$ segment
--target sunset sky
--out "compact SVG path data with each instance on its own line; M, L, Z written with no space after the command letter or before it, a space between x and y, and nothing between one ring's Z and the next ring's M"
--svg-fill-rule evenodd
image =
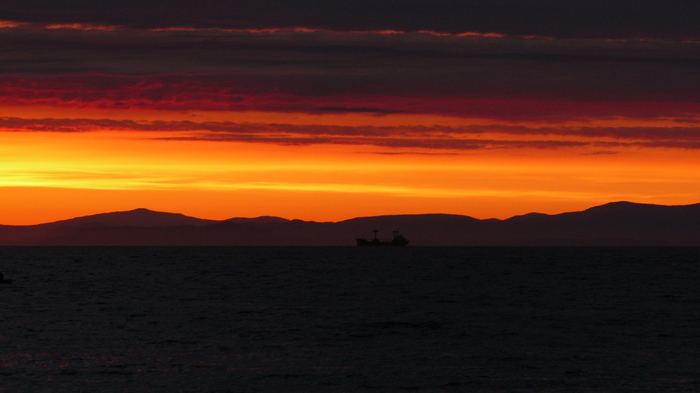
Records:
M8 0L0 8L0 224L24 225L141 207L211 219L268 215L319 221L337 221L354 217L387 214L452 213L481 218L504 218L529 212L562 213L618 200L672 205L700 203L700 2L662 1L385 0L338 2L315 0L294 1L156 0L101 2L82 0Z

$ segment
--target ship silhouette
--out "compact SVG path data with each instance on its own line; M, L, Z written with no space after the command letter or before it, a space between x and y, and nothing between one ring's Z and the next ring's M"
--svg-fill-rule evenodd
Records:
M409 242L404 236L400 234L398 230L393 231L393 237L391 241L380 241L377 237L378 230L373 230L374 234L374 239L369 240L362 238L356 238L357 246L406 246Z

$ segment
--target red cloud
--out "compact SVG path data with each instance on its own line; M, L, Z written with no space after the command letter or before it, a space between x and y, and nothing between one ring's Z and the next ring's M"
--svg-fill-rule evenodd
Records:
M460 117L474 117L504 120L525 120L556 122L578 119L623 117L638 118L673 118L681 121L695 119L700 113L700 102L667 100L661 95L657 101L650 96L642 100L579 100L545 96L533 98L525 94L500 96L496 94L476 97L472 92L459 95L407 85L400 92L396 86L370 85L356 88L339 84L328 86L322 79L315 88L313 79L256 76L250 77L178 75L124 76L91 74L62 76L0 76L0 104L21 105L40 105L102 109L148 109L168 111L196 110L219 111L269 111L319 113L373 113L379 115L395 113L430 114Z
M0 119L0 129L22 132L87 132L99 130L130 131L144 132L144 138L149 138L148 133L156 131L171 133L166 139L187 140L201 140L225 142L250 142L300 145L323 144L370 145L382 147L451 150L496 149L589 147L611 149L627 146L696 149L700 148L700 127L607 127L591 128L569 127L535 127L501 125L453 127L445 126L348 126L300 125L265 123L204 122L180 121L143 121L100 119L25 119L12 117Z

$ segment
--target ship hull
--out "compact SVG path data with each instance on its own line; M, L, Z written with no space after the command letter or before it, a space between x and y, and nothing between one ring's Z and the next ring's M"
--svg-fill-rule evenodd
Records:
M378 247L387 246L406 246L408 243L408 241L395 241L387 242L371 240L361 239L356 239L357 243L357 246L380 246Z

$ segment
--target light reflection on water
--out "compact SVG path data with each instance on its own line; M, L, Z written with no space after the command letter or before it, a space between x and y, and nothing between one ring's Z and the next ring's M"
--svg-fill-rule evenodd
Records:
M201 392L252 391L266 392L461 391L506 392L529 391L700 391L700 286L700 249L517 248L415 248L370 250L358 248L300 248L0 248L0 269L14 284L0 287L3 314L0 342L0 392Z

